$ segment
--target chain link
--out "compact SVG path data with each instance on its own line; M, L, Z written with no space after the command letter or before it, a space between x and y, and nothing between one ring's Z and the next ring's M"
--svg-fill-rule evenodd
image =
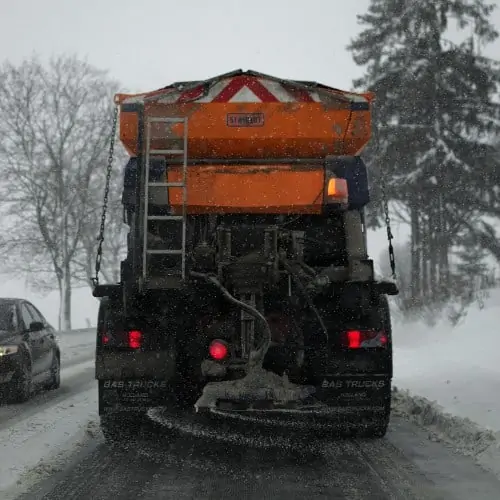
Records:
M102 257L102 250L104 239L106 217L112 169L113 160L114 158L114 149L116 137L118 114L118 106L115 106L114 110L110 143L108 158L103 204L101 218L98 240L98 245L95 264L95 275L92 279L94 289L99 283L99 275Z
M396 268L394 248L392 242L394 238L391 228L391 221L389 213L389 209L388 200L386 189L386 178L381 168L381 190L383 207L387 232L388 244L388 249L391 272L392 279L396 280Z

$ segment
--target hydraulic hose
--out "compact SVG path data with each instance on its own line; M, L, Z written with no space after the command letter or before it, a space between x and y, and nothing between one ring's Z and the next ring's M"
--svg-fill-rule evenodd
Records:
M300 279L298 275L288 261L282 260L282 264L284 268L288 271L294 280L297 285L299 289L302 293L308 305L311 309L315 315L323 331L325 338L328 344L329 338L328 330L318 310L314 304L312 299L306 288Z
M200 278L211 283L219 289L226 299L243 309L263 324L264 334L264 338L260 346L254 351L249 360L250 366L257 366L262 367L263 361L271 343L271 331L268 323L265 317L255 308L235 298L219 281L216 277L203 273L193 271L189 274L195 278Z

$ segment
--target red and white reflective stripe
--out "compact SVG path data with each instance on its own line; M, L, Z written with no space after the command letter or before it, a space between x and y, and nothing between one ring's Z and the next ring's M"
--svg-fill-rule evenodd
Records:
M320 98L316 92L309 92L305 90L291 87L285 87L279 82L267 79L243 75L222 80L214 84L204 96L203 84L186 92L180 92L174 91L158 97L158 102L163 103L185 102L195 100L201 103L215 102L215 103L238 102L320 102Z
M241 102L249 103L292 102L313 102L334 103L340 99L355 102L368 102L368 99L364 96L325 87L317 90L307 90L292 81L281 81L273 77L257 76L243 74L210 82L210 87L205 86L205 82L201 82L196 86L184 91L174 87L170 87L125 99L123 103L141 102L145 99L165 104L169 104L195 101L201 103L208 103L213 102L218 103Z

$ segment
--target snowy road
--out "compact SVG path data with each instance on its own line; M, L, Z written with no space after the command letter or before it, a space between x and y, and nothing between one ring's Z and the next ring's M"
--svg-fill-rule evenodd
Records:
M83 332L60 339L63 352L62 388L58 391L38 395L26 405L0 406L0 499L5 500L37 500L132 499L242 499L324 499L375 500L389 499L492 500L500 497L500 483L494 476L475 465L472 459L458 454L444 444L430 440L428 433L399 417L394 417L387 437L382 440L329 439L300 430L286 433L282 430L256 430L253 426L224 422L223 430L213 422L197 422L191 417L185 420L156 411L151 414L155 419L146 430L155 432L143 434L129 449L111 449L105 445L97 425L97 405L93 366L93 333ZM183 424L191 433L172 432L170 426Z
M55 391L46 391L38 393L29 401L23 404L7 405L0 404L0 499L5 500L17 497L17 491L23 491L48 474L71 454L78 445L86 440L88 427L96 417L94 361L95 330L84 330L67 334L62 334L57 337L61 348L61 387Z
M287 440L288 446L281 449L255 445L270 440L269 434L261 435L259 441L253 430L246 443L244 429L238 429L239 442L233 443L170 434L164 430L153 438L143 437L130 449L108 449L98 438L90 440L86 449L82 450L67 470L43 482L30 492L20 497L21 500L144 499L190 499L194 500L211 499L313 499L386 500L422 499L491 500L499 497L500 485L494 478L471 463L469 459L455 455L440 444L429 441L423 432L396 418L388 438L380 441L312 439L298 434Z

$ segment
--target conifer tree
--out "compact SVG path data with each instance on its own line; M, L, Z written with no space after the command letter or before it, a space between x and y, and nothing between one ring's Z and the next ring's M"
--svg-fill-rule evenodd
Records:
M500 106L497 99L500 86L500 65L480 54L479 48L496 40L498 35L489 18L496 5L480 0L372 0L367 13L357 17L364 29L348 48L357 64L365 68L364 76L354 82L356 87L373 91L376 95L374 110L374 137L367 162L372 168L372 187L377 193L382 171L387 181L387 191L390 199L404 204L409 213L411 232L411 271L412 295L416 304L448 300L459 267L452 271L451 250L458 242L471 241L470 252L475 252L479 237L463 239L464 231L471 233L485 214L500 215L500 161L491 139L500 134ZM448 40L450 29L458 29L463 42L453 43Z

